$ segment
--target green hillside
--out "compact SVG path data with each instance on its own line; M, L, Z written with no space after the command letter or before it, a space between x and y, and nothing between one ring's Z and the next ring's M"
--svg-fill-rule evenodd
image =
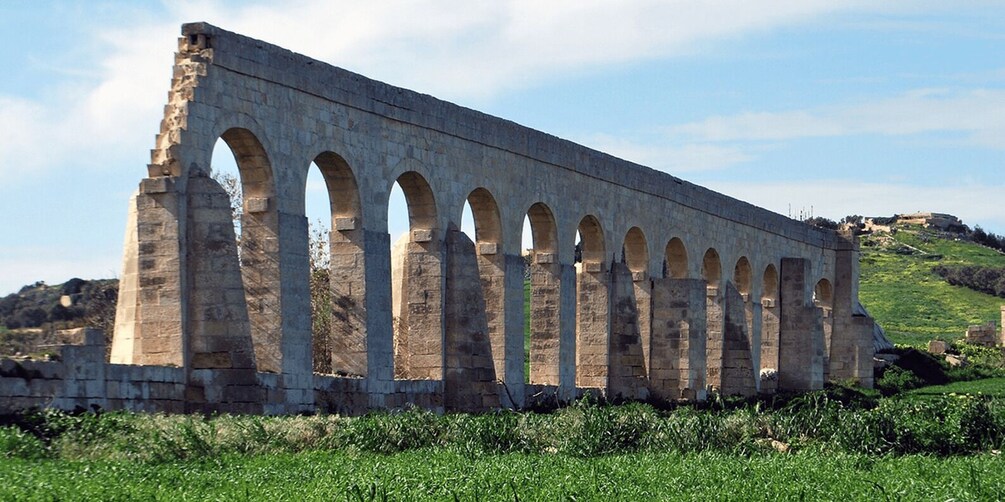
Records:
M876 320L886 331L891 342L915 345L925 343L934 338L953 339L962 338L968 325L1000 320L1000 306L1005 303L1005 299L977 292L961 286L953 286L931 271L935 265L974 265L990 267L1005 267L1005 255L995 250L945 234L915 226L895 228L894 233L880 233L862 236L860 299Z

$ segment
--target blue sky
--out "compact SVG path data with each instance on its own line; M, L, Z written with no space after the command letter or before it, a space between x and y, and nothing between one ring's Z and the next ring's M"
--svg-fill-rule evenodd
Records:
M211 1L134 2L0 1L0 23L8 45L0 57L0 215L0 295L39 279L55 284L74 276L90 278L118 276L127 199L143 176L168 90L175 42L182 22L205 20L375 78L500 116L669 173L784 214L803 210L836 219L848 214L885 215L922 210L952 213L992 231L1005 234L1005 76L1005 3L997 2L670 1L357 1L237 2Z

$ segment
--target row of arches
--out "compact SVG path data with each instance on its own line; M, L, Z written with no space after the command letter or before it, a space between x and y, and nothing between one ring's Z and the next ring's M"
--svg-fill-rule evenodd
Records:
M444 272L450 232L464 232L451 224L441 230L436 195L421 172L406 170L393 181L404 195L408 230L399 242L386 235L386 253L375 255L363 214L359 184L353 169L343 157L329 150L316 156L312 163L323 179L330 213L327 256L330 311L314 309L315 315L332 316L323 354L314 353L315 371L367 376L373 326L388 326L393 334L394 377L405 379L440 379L450 364L444 342ZM242 191L238 218L239 251L258 368L279 373L284 367L279 291L260 286L279 283L280 265L273 255L280 230L275 174L261 143L247 128L224 131L220 138L233 154ZM587 213L578 222L574 256L576 385L604 387L607 377L610 317L607 290L614 265L624 265L635 283L636 313L641 335L646 332L648 296L643 285L651 268L650 244L643 229L634 225L624 234L620 250L606 249L607 238L599 218ZM561 383L562 336L563 266L559 259L561 246L555 214L545 202L534 202L523 216L530 239L525 254L527 291L524 308L530 345L524 355L530 363L524 379L531 383L557 385ZM485 332L487 352L496 373L525 372L512 364L513 344L506 334L507 283L508 265L503 252L505 233L499 205L490 189L477 186L464 199L474 223L471 243L482 291L475 305L485 320L471 330ZM749 331L754 331L753 302L758 300L770 309L779 298L779 272L774 262L756 271L747 256L740 256L735 263L724 264L717 249L710 247L701 255L700 276L711 290L730 280L747 303ZM662 277L690 279L693 258L682 237L672 237L663 248ZM388 312L367 311L368 295L386 289L391 292ZM833 301L829 280L818 281L813 298L823 308ZM770 353L772 324L765 322L761 365L772 364ZM297 254L310 256L306 234L293 239L301 249ZM389 277L390 287L372 283L374 278ZM386 274L367 272L368 268L390 271ZM307 189L305 177L300 182L301 193ZM724 275L724 267L732 266L732 274ZM387 317L379 323L368 316ZM643 335L643 353L649 351ZM757 289L760 299L750 298Z

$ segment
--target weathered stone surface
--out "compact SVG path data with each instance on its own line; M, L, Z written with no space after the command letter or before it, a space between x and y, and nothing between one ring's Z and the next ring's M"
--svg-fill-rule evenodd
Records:
M826 376L872 384L872 320L854 309L858 296L857 248L853 237L809 226L667 175L485 114L382 83L207 24L184 25L163 121L137 194L130 201L111 365L103 360L103 347L84 345L63 348L63 362L0 372L0 408L31 402L169 411L285 413L322 409L346 414L413 404L433 409L484 409L572 399L586 392L634 398L703 399L707 388L747 395L757 389L759 370L778 369L778 388L819 389ZM329 356L334 376L313 374L307 219L304 214L304 181L312 163L323 171L332 213L330 284L333 297ZM216 140L223 139L237 160L244 197L239 237L232 228L226 192L208 174ZM396 181L405 195L410 228L393 254L387 222L389 190ZM533 246L526 260L528 288L525 306L523 220L530 219ZM458 232L465 202L476 220L474 237ZM529 375L524 375L524 308L530 332Z

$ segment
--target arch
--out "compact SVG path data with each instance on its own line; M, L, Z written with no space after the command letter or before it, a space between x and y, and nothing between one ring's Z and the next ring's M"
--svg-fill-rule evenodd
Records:
M649 256L647 240L644 234L640 228L636 226L631 228L626 234L623 245L625 262L632 272L645 272L648 270Z
M688 277L688 254L683 242L680 238L674 237L667 243L665 253L665 263L666 271L665 275L670 278L679 279L684 279Z
M330 151L326 151L315 157L314 162L322 173L329 197L332 218L331 229L337 228L337 218L359 218L361 214L359 193L355 175L344 158Z
M402 190L405 196L409 219L409 227L410 231L421 230L437 230L437 209L434 194L429 184L422 175L414 171L409 171L400 175L395 181Z
M278 215L273 171L267 152L259 138L251 130L241 127L230 127L219 136L233 154L240 178L241 210L239 218L240 236L237 244L241 275L256 364L259 371L281 373L284 367L284 346L295 345L283 343L282 299L279 250L267 244L279 240ZM308 372L311 365L309 360L295 362L294 366L306 366ZM310 344L309 332L296 335L308 338L303 343ZM299 353L301 357L309 357L309 352Z
M527 365L526 380L532 384L558 385L560 381L560 315L557 307L561 300L561 266L558 261L557 252L558 237L556 220L550 208L544 204L539 202L532 205L527 211L532 237L533 251L526 266L529 277L525 299L525 316L529 338L525 343L530 346L527 349Z
M318 264L315 255L319 250L311 248L311 301L314 368L315 372L360 376L367 376L367 361L366 296L367 287L365 270L368 263L361 236L362 232L360 200L356 178L347 161L335 152L324 151L313 159L324 180L328 199L330 221L327 238L329 256L339 258L327 260L327 264ZM324 292L315 288L328 288Z
M550 208L543 203L538 202L532 205L527 212L527 216L530 222L534 253L557 253L557 227L555 218Z
M814 304L819 307L831 308L833 305L833 289L829 280L825 278L821 278L814 287L813 298Z
M579 224L578 229L581 238L582 250L582 262L585 264L603 264L605 261L605 252L603 231L598 219L592 215L588 215L583 217Z
M402 240L393 244L390 253L392 310L387 313L393 333L394 373L396 378L417 379L442 379L444 371L443 321L442 310L444 301L442 241L437 233L438 219L435 197L426 179L414 170L401 173L395 181L402 190L408 215L409 231ZM387 211L391 212L389 198Z
M752 288L752 270L749 260L744 256L739 259L736 264L734 270L733 282L736 286L738 291L748 299Z
M779 293L779 279L777 269L774 264L769 264L765 269L762 281L762 300L766 300L777 301Z
M707 282L709 286L718 286L721 279L721 260L718 252L714 248L710 248L704 253L702 264L702 278Z
M493 243L502 246L502 225L498 206L495 199L487 189L479 187L472 191L466 199L471 209L475 230L475 241L481 243Z
M248 199L252 197L267 197L272 195L275 191L271 164L264 148L258 138L248 129L236 127L227 130L220 136L230 149L235 159L241 179L242 191L246 205Z

